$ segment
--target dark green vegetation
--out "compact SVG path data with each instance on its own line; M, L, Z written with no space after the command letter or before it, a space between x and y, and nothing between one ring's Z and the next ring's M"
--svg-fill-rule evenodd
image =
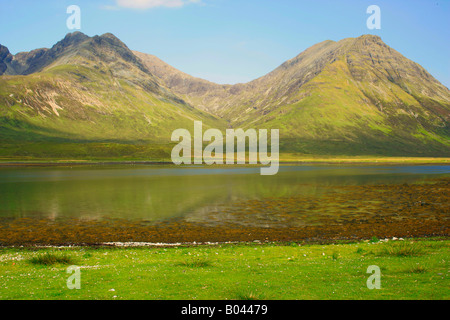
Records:
M47 252L42 254L36 255L30 258L29 262L36 265L47 265L63 264L70 265L75 263L75 261L70 257L64 254L64 255Z
M193 299L226 299L249 300L274 299L450 299L449 264L449 243L447 239L427 240L403 240L371 243L367 242L328 245L268 244L259 245L253 244L159 248L132 247L128 248L104 247L94 248L90 247L30 249L20 248L0 248L0 299ZM66 285L68 277L66 260L52 264L33 264L33 259L44 256L67 256L81 266L81 289L69 290ZM369 290L366 285L368 277L367 268L376 264L381 270L381 290ZM401 248L403 254L399 255L397 249Z
M281 152L299 157L313 155L326 156L413 156L450 157L449 126L450 92L420 66L384 44L379 37L366 35L337 42L326 41L313 46L267 75L246 84L220 85L192 77L177 70L153 56L131 51L121 41L111 34L92 37L76 32L67 36L50 49L40 49L12 56L6 47L0 46L0 96L0 158L4 160L63 159L170 160L171 134L174 129L183 128L193 131L193 120L203 120L204 129L213 127L223 130L229 127L280 129Z
M423 247L415 243L409 243L401 242L396 244L387 246L384 247L382 252L380 254L388 256L408 257L411 256L419 256L423 254Z

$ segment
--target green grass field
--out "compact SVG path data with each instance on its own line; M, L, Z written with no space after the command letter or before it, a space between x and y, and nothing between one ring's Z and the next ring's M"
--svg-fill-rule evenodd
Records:
M37 163L46 164L70 163L91 164L106 162L110 162L114 163L143 162L149 163L156 162L164 162L171 165L172 161L170 154L173 146L161 145L130 144L128 145L112 143L62 144L50 144L43 143L39 144L29 144L34 147L32 152L21 150L24 144L0 144L0 164L6 164L10 163L21 164ZM295 153L280 153L279 158L279 163L292 164L317 163L338 164L394 164L398 165L407 164L450 164L450 157L401 157L379 156L339 156L307 155ZM78 148L77 155L72 155L73 147ZM249 161L247 154L246 160L247 166ZM129 156L122 156L126 153ZM225 165L227 168L231 165ZM212 165L216 167L219 165Z
M194 300L217 299L221 300L344 299L450 299L449 241L445 239L433 239L322 245L278 244L250 244L160 248L140 247L119 248L114 247L30 248L0 248L0 299L107 299ZM367 273L367 267L377 265L381 271L381 289L368 289L366 283L371 274ZM80 266L81 289L68 289L67 280L72 275L66 272L69 265Z

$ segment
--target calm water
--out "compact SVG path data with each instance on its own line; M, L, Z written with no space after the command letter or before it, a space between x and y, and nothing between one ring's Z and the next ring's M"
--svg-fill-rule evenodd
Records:
M319 195L325 187L337 185L355 185L389 183L407 183L450 175L450 166L307 166L282 166L276 176L261 176L258 168L208 168L160 166L101 166L66 168L0 168L0 217L68 218L85 218L92 219L111 218L142 219L150 221L192 215L221 206L249 199L260 199L268 197L283 197L295 195Z

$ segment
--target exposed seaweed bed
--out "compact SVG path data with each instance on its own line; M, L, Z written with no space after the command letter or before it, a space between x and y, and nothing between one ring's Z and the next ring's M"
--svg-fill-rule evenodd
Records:
M95 220L69 219L0 218L0 246L72 245L94 245L119 242L173 243L258 242L325 242L339 240L356 240L373 238L449 236L450 200L450 177L413 184L376 185L330 187L327 193L320 196L301 196L278 198L267 198L234 203L206 213L197 220L187 217L156 222L140 220L107 219Z

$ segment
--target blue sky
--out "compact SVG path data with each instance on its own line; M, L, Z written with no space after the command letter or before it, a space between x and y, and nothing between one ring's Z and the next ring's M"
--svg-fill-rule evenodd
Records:
M153 54L186 73L220 83L247 82L268 73L285 61L295 56L313 44L329 39L337 41L341 39L370 33L379 35L390 46L421 65L446 86L450 88L450 0L307 0L89 0L0 0L0 43L8 47L12 53L43 47L50 47L70 32L66 25L68 5L76 4L81 8L81 31L90 36L110 32L116 35L132 49ZM366 12L367 7L374 4L381 8L381 30L369 30L365 24L369 16Z

